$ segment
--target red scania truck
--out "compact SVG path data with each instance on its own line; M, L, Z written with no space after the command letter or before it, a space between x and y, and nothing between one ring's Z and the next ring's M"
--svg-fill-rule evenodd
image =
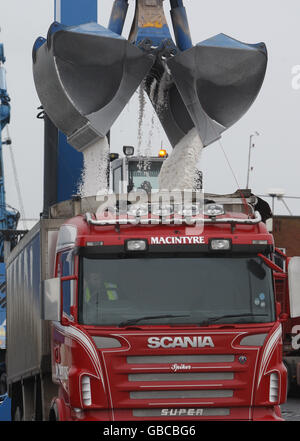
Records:
M256 196L235 194L225 196L205 195L203 230L183 219L181 225L172 222L164 224L159 216L153 224L151 214L144 215L143 222L132 223L114 222L96 215L95 201L91 198L62 203L52 208L50 218L41 220L21 241L12 252L7 263L8 292L7 299L7 361L9 394L12 399L12 415L15 420L49 419L63 421L102 420L281 420L280 404L286 401L287 375L282 359L282 315L275 294L274 274L279 270L274 261L274 241L264 222L264 216ZM290 313L294 317L300 314L298 293L300 269L299 258L294 258L289 263L289 285Z

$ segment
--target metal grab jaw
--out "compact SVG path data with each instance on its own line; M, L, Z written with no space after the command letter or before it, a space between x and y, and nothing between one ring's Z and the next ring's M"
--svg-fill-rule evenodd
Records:
M217 35L193 47L185 9L181 0L170 0L172 21L176 40L176 45L168 52L160 53L159 47L154 65L144 81L145 88L172 146L175 147L190 130L196 129L204 147L219 139L222 133L242 117L251 106L260 91L265 75L267 64L267 51L265 45L261 43L254 45L243 43L223 34ZM142 0L137 3L136 13L141 15L134 20L142 26L146 10L147 0ZM140 41L140 37L144 31L140 28L136 28L136 35L130 37L134 41ZM157 4L157 11L163 14L162 6L163 0L154 0ZM165 19L161 19L161 23L166 23ZM168 41L169 49L173 45ZM158 31L154 29L155 37ZM147 27L148 36L150 31Z
M33 51L33 69L36 88L43 107L54 124L66 134L71 145L81 151L98 139L105 136L138 87L142 83L173 147L195 127L205 147L214 142L248 110L257 96L264 80L267 63L267 52L264 44L251 45L243 43L221 33L193 47L186 14L182 0L170 0L172 20L176 44L172 39L164 13L163 0L136 0L135 16L128 41L121 36L128 8L128 0L114 0L108 29L94 23L70 27L55 23L49 29L47 40L41 38L36 41Z
M164 84L157 82L156 93L152 95L152 102L173 147L177 145L180 141L192 128L196 128L204 147L219 139L224 131L230 127L244 115L251 106L258 94L264 79L267 63L267 52L264 44L248 45L233 39L223 34L220 34L170 58L166 62L166 66L156 64L157 70L161 72ZM148 86L147 90L151 98L151 76L147 81Z
M154 61L153 57L130 43L122 37L95 23L91 23L69 27L54 22L49 29L47 40L39 38L36 42L33 49L33 70L36 89L45 111L57 128L67 135L69 143L78 150L82 151L91 144L105 136L151 67Z

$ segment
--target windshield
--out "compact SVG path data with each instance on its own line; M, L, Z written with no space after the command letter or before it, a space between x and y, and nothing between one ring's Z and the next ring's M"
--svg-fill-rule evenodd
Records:
M133 161L129 162L129 184L131 190L136 190L141 188L145 190L145 191L159 188L158 180L162 163L163 162L152 161L149 160L145 161L139 161L141 162Z
M234 257L194 257L160 257L114 259L100 259L81 257L81 283L79 307L79 322L89 325L112 325L123 326L136 323L142 325L175 324L233 323L262 323L274 321L274 306L272 276L271 271L258 256Z

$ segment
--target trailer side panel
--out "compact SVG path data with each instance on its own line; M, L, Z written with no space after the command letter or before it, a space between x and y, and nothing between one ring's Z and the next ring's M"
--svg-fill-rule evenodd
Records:
M7 368L9 375L9 379L16 379L22 376L28 376L39 369L39 363L41 355L41 340L40 299L40 283L41 279L40 256L40 233L38 229L28 243L21 251L7 268L7 284L8 288L7 299L7 337L8 343L7 360Z
M53 277L55 250L58 230L63 220L51 220L42 220L26 235L9 256L7 264L7 343L8 349L6 359L9 384L24 378L29 377L41 372L46 373L51 371L50 348L50 323L41 319L41 281Z

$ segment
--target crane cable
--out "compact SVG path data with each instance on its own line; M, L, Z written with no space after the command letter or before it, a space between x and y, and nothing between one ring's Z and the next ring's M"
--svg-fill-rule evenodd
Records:
M10 146L9 150L12 164L13 172L15 180L15 185L17 193L19 205L20 206L21 220L23 221L25 231L27 228L27 224L25 219L26 219L23 201L20 186L17 170L16 163L13 150L11 143L11 139L9 135L9 131L8 126L6 126L7 136L7 141L6 141Z
M240 195L245 209L245 213L249 216L249 207L243 192L240 185L236 174L231 163L223 145L221 138L217 133L216 129L215 128L210 120L208 120L208 124L210 125L212 131L214 131L216 136L216 139L222 151L228 166L236 183L238 191Z

